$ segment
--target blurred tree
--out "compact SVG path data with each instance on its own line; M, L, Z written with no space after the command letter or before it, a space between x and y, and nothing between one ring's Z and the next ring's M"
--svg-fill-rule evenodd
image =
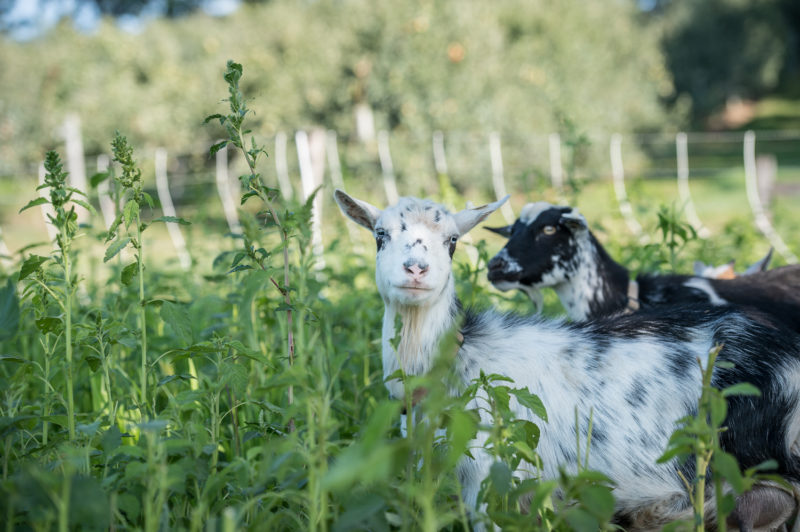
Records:
M697 119L702 119L723 106L732 98L757 98L776 88L792 54L796 59L796 51L790 52L789 44L793 38L796 46L798 25L796 0L677 0L665 1L661 0L654 11L663 26L663 47L676 89L676 96L687 95L691 97L693 115ZM795 13L793 21L785 15Z

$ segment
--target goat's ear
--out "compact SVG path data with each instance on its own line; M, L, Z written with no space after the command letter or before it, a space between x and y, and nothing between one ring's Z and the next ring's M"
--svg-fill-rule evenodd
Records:
M500 235L506 238L510 238L512 233L513 225L509 225L501 227L493 227L485 226L483 228Z
M504 198L489 204L478 207L465 209L453 215L460 236L466 233L476 225L482 221L506 202L510 196L506 195Z
M376 222L380 216L382 211L367 202L353 198L340 189L336 189L334 193L334 197L338 205L344 214L355 222L371 231L374 230Z
M744 274L745 275L749 275L749 274L767 271L773 254L774 248L771 246L767 254L767 255L757 262L748 267Z
M575 231L588 229L588 224L585 218L576 208L572 208L571 210L566 212L561 215L561 221L571 230Z

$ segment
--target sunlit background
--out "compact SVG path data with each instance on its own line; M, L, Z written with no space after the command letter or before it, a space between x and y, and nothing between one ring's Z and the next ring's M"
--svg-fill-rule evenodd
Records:
M207 150L223 132L217 125L201 126L204 117L222 109L224 63L230 58L244 64L244 89L254 113L251 125L270 155L261 169L267 182L289 195L301 196L306 133L314 184L322 184L328 208L332 183L363 191L377 203L390 201L396 193L444 197L450 186L459 200L485 201L505 190L513 195L508 219L526 202L542 199L577 204L609 237L629 241L654 230L657 207L673 203L704 236L722 233L732 224L759 232L754 217L761 206L785 245L777 259L792 261L800 243L795 231L800 172L800 6L791 0L673 0L446 2L370 0L314 1L0 0L0 232L10 254L47 236L40 212L16 213L33 191L45 151L58 148L68 160L73 179L91 189L90 177L104 167L113 133L119 129L131 142L155 193L155 150L164 150L169 192L177 210L224 228L221 200L214 187L220 167ZM747 177L745 134L755 131L752 153L758 170ZM231 153L229 179L235 183L242 161ZM766 236L757 250L743 249L744 261L770 247ZM758 198L747 194L747 179L757 181Z

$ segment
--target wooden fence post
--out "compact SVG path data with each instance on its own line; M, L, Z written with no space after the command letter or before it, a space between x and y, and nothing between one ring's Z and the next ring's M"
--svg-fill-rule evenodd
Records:
M164 216L177 217L169 188L167 172L167 151L163 148L157 148L155 152L155 173L158 196L161 205ZM191 265L191 258L188 252L184 238L178 224L174 222L166 222L169 235L177 252L180 265L184 270L188 270Z
M335 130L328 130L326 133L326 151L328 166L330 170L331 181L334 187L345 191L345 188L339 155L338 148L337 134ZM350 223L346 223L347 232L354 249L358 252L362 250L358 235L355 228L355 224Z
M560 135L556 133L552 133L548 137L550 172L552 186L560 197L563 193L563 172Z
M321 185L324 171L324 132L320 129L314 129L310 136L303 130L298 130L295 135L295 139L301 178L303 197L304 201L308 199L317 187ZM323 248L321 231L322 209L321 195L317 194L313 201L312 208L312 251L318 258L317 266L321 268L325 265L322 259Z
M290 201L293 197L293 190L289 176L288 170L287 151L287 136L284 132L280 131L275 135L275 149L274 151L276 170L279 188L284 199Z
M444 137L443 132L438 130L433 133L432 145L433 143L433 154L435 171L436 171L438 175L448 175L448 169L444 145Z
M624 169L622 155L622 136L616 133L611 136L610 145L610 155L614 188L620 211L630 231L639 239L640 243L648 243L650 240L649 235L645 234L641 226L634 216L632 207L628 199L624 181Z
M499 200L507 195L504 179L504 171L503 166L500 135L496 132L492 132L489 136L491 167L492 165L492 179L494 191L497 199ZM515 220L512 208L508 201L501 206L501 212L505 220L509 224L513 224Z
M756 137L754 131L750 130L744 133L743 146L743 154L747 197L757 227L781 256L790 264L798 263L798 258L788 247L772 225L768 217L759 195L757 166L756 162L755 147Z
M233 198L232 185L229 178L228 163L228 150L226 145L216 152L215 161L216 165L215 170L215 178L217 190L219 196L222 204L224 215L230 231L234 235L240 235L242 231L241 225L238 216L235 202Z
M684 206L688 222L696 229L698 235L703 238L708 238L711 232L703 224L698 215L690 193L689 180L688 143L688 135L684 132L679 132L676 136L677 181L680 200Z
M76 113L71 113L66 116L63 126L63 135L65 140L66 150L66 161L69 174L69 185L88 195L88 190L83 146L82 141L80 119ZM75 211L77 215L77 220L79 224L85 224L89 222L90 216L89 211L79 205L75 205Z
M4 267L8 267L12 266L13 262L11 259L11 253L5 242L3 238L2 227L0 227L0 262Z
M378 134L377 138L379 159L382 172L383 185L388 204L393 205L398 201L399 197L390 149L389 140L389 133L382 129Z

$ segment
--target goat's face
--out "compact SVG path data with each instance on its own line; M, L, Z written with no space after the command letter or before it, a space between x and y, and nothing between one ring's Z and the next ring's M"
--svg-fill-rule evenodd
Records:
M381 210L363 201L355 199L340 190L335 190L335 199L344 213L353 220L372 232L377 244L376 279L378 288L385 301L406 305L425 305L438 300L451 283L451 262L458 238L502 205L506 198L494 203L473 209L466 209L454 214L435 202L413 198L401 198L397 204Z
M578 264L576 256L582 242L590 237L585 219L575 208L554 206L544 201L525 205L520 213L520 217L513 225L489 229L508 238L507 244L488 264L488 278L496 288L504 291L516 288L527 290L557 285L570 280Z

